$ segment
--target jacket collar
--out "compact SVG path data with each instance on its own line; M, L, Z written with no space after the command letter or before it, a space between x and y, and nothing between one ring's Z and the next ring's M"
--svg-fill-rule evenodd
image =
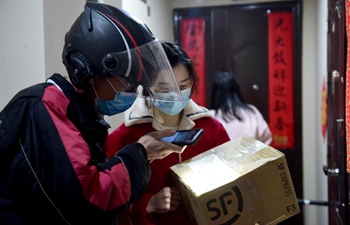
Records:
M63 92L70 101L70 105L67 110L68 115L72 119L74 123L77 122L80 124L88 125L92 121L100 123L103 126L110 128L109 124L102 118L98 114L94 106L87 102L84 94L78 93L74 90L74 88L62 75L55 73L47 81L47 83L51 83L55 85L59 89ZM73 115L68 114L71 110Z
M102 118L98 114L94 106L90 103L86 101L84 94L77 93L72 85L63 77L59 74L55 74L49 78L49 83L53 83L57 87L62 90L62 91L70 101L70 102L67 108L67 116L69 119L77 128L81 133L84 139L88 144L90 148L91 158L91 163L97 165L102 162L106 160L105 152L103 148L108 132L109 124Z

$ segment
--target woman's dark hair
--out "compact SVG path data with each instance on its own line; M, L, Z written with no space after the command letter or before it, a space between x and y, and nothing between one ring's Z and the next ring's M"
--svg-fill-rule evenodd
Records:
M215 111L216 115L220 109L221 110L223 119L225 122L229 122L229 120L236 118L240 121L242 121L242 116L237 109L244 108L254 112L252 108L246 103L242 95L240 86L235 77L232 71L223 70L219 71L215 74L214 81L212 86L211 95L211 106Z
M189 74L189 76L192 80L193 82L192 89L192 93L196 88L197 78L192 60L188 57L187 53L177 43L164 41L162 44L164 50L166 54L172 68L173 68L181 64L185 66Z

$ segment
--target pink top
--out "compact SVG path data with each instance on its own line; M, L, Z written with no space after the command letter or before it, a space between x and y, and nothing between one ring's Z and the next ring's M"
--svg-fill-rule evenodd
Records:
M228 122L228 123L223 120L221 111L219 110L216 116L214 110L210 110L210 112L225 128L230 138L233 139L242 135L247 135L256 139L268 145L272 142L272 135L267 123L264 119L262 115L256 107L252 105L248 105L255 111L253 112L245 109L241 109L241 116L243 120L242 122L235 118Z

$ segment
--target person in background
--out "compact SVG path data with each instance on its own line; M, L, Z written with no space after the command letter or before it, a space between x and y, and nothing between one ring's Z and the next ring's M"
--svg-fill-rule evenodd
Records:
M204 132L202 137L195 145L187 146L186 150L182 153L169 155L161 160L156 160L151 163L152 173L150 182L146 189L145 193L139 198L126 210L118 218L118 225L132 224L145 225L186 225L193 224L180 203L181 197L170 176L170 167L199 154L214 147L229 141L229 137L223 126L217 120L213 118L208 109L198 105L191 99L191 95L195 89L197 78L195 73L193 64L186 53L180 46L175 43L169 42L163 42L162 44L175 75L179 87L182 93L183 100L175 103L170 103L158 101L151 101L139 98L135 102L132 107L125 112L125 119L124 123L114 130L109 136L107 140L107 155L112 158L119 149L123 146L133 142L146 133L156 130L160 131L166 129L187 130L197 128L203 128ZM168 95L165 93L156 93L156 95Z
M233 139L242 135L247 135L256 139L266 144L270 144L272 140L272 135L267 123L258 109L254 106L246 103L241 93L241 88L232 71L221 70L217 72L214 77L214 81L212 85L211 96L211 109L210 111L215 118L222 123L231 139Z
M168 92L172 94L174 100L181 99L181 94L168 61L160 43L143 23L126 12L104 4L87 2L83 11L66 34L62 56L63 62L67 70L71 83L60 74L54 74L46 82L26 88L15 95L0 113L0 225L44 224L57 225L63 224L78 225L109 225L117 223L115 217L117 212L129 206L145 189L150 179L151 171L149 161L162 158L174 152L181 153L184 148L159 139L176 133L172 130L150 132L137 138L108 160L103 148L108 132L109 125L104 121L104 115L114 115L128 109L136 99L136 86L141 85L148 92L147 97L162 101L162 96L152 96L152 90L163 89L152 84L159 79L153 71L164 71L161 75Z

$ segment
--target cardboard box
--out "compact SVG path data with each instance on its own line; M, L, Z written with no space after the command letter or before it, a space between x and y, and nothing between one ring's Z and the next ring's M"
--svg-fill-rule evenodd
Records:
M174 180L182 195L183 202L187 211L195 223L202 225L232 224L237 225L263 225L276 224L300 212L295 192L286 160L283 153L253 138L247 136L243 136L236 139L232 140L176 165L171 167L171 173Z

